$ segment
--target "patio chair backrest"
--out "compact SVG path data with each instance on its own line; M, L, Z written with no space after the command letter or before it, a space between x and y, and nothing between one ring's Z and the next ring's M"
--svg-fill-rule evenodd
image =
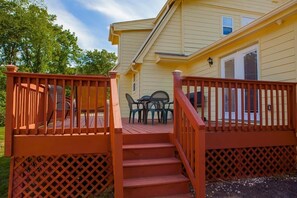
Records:
M158 108L163 108L163 104L166 103L170 102L169 101L169 94L167 92L159 90L160 91L156 91L151 95L150 100L153 101L158 101ZM156 106L156 103L153 104Z
M133 106L132 108L132 104L136 103L135 102L131 95L127 93L126 94L126 98L128 102L129 109L132 110Z

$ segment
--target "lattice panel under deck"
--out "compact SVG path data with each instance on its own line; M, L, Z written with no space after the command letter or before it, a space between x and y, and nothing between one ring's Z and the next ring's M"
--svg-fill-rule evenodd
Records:
M106 188L112 185L113 181L111 157L110 154L98 155L100 154L89 154L85 155L74 155L52 156L14 157L13 178L13 197L87 197L99 194L106 190Z
M214 181L220 179L228 180L229 179L254 177L269 176L285 174L290 173L296 171L296 150L295 146L277 146L273 147L244 148L233 149L228 149L206 150L206 179L209 181Z

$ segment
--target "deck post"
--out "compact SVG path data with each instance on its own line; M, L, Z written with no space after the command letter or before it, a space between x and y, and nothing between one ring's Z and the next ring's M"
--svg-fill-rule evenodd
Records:
M178 131L176 130L180 129L180 125L179 123L181 119L180 120L179 113L180 115L178 104L175 100L177 99L175 98L177 93L175 92L179 89L182 89L181 75L182 71L178 70L176 70L172 72L173 76L173 80L174 96L174 126L173 130L174 132L173 136L174 138L174 142L177 138L177 135Z
M15 115L13 100L14 94L15 94L14 85L14 77L9 74L15 72L19 69L14 65L7 65L6 68L7 72L6 73L7 77L6 84L6 110L5 129L5 156L7 156L8 157L13 155L12 147L13 141L13 122Z
M297 106L297 84L294 84L296 85L292 88L294 88L294 92L292 93L294 93L294 97L293 97L294 99L293 104L294 102L294 107L292 111L292 112L294 116L294 122L293 120L294 125L295 135L297 139L297 112L296 114ZM297 151L297 146L296 149Z
M118 94L116 78L117 72L113 71L109 72L111 84L110 83L111 90L111 94L110 115L110 130L112 157L113 164L114 182L114 193L115 197L120 198L124 197L123 196L123 152L122 148L123 142L122 127L120 111Z

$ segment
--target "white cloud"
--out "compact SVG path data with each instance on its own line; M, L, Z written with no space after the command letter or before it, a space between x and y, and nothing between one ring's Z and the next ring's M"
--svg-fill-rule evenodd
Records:
M84 23L82 22L68 11L67 10L60 1L61 0L45 0L46 4L48 8L48 12L57 16L57 21L56 21L59 25L63 25L64 29L68 29L72 32L75 32L75 34L78 38L78 43L81 48L90 50L98 47L98 45L99 39L95 37Z
M101 24L99 20L106 20L105 25L110 23L131 20L156 17L156 16L164 4L165 4L166 0L75 0L81 7L81 9L86 9L90 11L98 13L106 18L104 19L98 16L98 28L102 30L106 29L106 25L105 27L99 27L100 23ZM100 35L94 30L95 26L87 26L87 23L81 19L78 18L72 14L71 6L69 6L62 0L45 0L46 4L48 8L48 12L57 16L57 24L63 25L64 29L68 29L72 32L75 32L75 34L78 38L78 43L81 48L89 50L96 49L106 49L110 51L116 51L116 47L111 45L107 40L108 36L108 30L101 32ZM108 25L107 29L109 29Z
M90 10L96 11L115 21L122 21L140 19L146 18L155 17L159 11L166 1L167 0L111 0L76 0L81 3L81 5Z

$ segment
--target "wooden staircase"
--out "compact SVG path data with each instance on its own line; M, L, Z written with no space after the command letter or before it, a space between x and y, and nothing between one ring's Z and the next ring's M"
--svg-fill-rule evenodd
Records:
M123 155L124 187L124 197L128 198L139 197L192 197L189 190L189 179L182 174L182 165L180 160L175 157L175 146L170 143L170 137L168 133L161 133L159 134L150 134L124 135Z

